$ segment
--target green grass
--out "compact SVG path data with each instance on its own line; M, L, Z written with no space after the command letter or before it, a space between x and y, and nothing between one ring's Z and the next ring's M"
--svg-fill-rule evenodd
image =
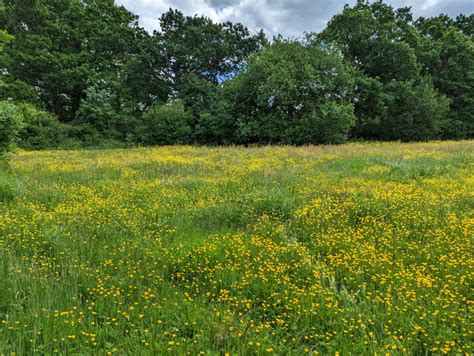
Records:
M0 354L52 354L200 354L336 354L410 354L472 354L472 322L474 143L460 142L409 144L388 143L314 147L210 148L175 147L140 149L22 152L11 161L11 168L0 170Z

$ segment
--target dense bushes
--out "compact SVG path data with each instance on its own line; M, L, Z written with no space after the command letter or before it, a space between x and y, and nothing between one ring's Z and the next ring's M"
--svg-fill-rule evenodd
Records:
M5 154L13 149L15 144L18 139L19 133L23 125L21 113L17 106L11 103L3 101L0 101L0 160L5 159Z
M138 131L138 136L143 144L150 145L162 145L185 144L189 142L191 131L189 124L191 116L185 109L182 101L178 100L165 104L155 104L143 114L143 122Z
M77 134L78 127L73 126L61 123L56 117L48 112L41 110L30 104L25 103L15 104L8 102L0 102L0 151L4 154L12 149L16 146L23 149L32 150L38 150L52 148L71 148L83 145L83 143L74 138Z
M446 121L446 115L449 109L449 100L432 89L431 83L423 80L419 82L408 81L402 82L394 81L384 84L376 79L366 77L358 79L358 100L356 106L357 124L353 132L354 136L368 139L387 140L420 141L438 138L443 125Z
M60 123L58 119L48 112L42 111L29 104L19 104L18 108L23 119L24 124L19 136L20 138L19 145L21 148L31 150L63 147L67 146L70 141L68 138L69 130L70 129L67 125Z
M117 105L118 98L116 94L107 89L101 88L91 87L86 90L85 98L80 105L73 123L82 127L82 140L91 140L97 142L97 140L114 140L123 142L130 138L139 122L130 112L127 107L121 105Z
M409 141L419 141L428 140L436 138L440 130L442 121L449 107L449 100L435 92L429 82L414 83L410 82L394 82L388 84L386 90L390 97L388 105L388 112L386 118L381 124L379 130L381 139Z

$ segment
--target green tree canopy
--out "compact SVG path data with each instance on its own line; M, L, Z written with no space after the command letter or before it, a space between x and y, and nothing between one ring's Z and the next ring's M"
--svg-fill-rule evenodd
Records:
M348 133L354 122L353 107L351 103L354 80L352 68L344 63L338 53L313 46L309 47L294 41L278 41L263 52L253 57L244 71L227 85L230 99L233 103L230 117L234 117L238 140L243 143L282 143L297 144L320 143L339 143L345 141Z
M87 88L95 83L109 80L120 75L120 67L134 51L135 42L141 31L138 27L136 17L124 8L116 6L113 0L28 0L24 1L4 0L5 7L0 13L0 27L4 28L14 35L15 39L5 48L5 60L1 62L6 74L5 81L12 86L28 86L34 90L41 105L64 121L73 121L86 94Z
M248 29L241 24L234 24L230 22L220 23L214 23L211 19L201 16L184 16L180 11L171 9L160 17L160 30L154 33L154 40L158 47L162 49L168 66L167 71L167 76L174 89L178 87L185 76L192 74L206 79L211 82L218 83L242 68L251 54L261 49L266 42L263 32L251 35Z
M436 137L445 118L447 101L436 93L429 77L419 60L417 47L423 39L413 23L413 18L409 8L395 9L381 1L370 2L366 0L358 0L354 7L346 6L341 13L333 17L324 31L315 38L315 42L333 46L341 50L346 60L353 64L358 70L355 101L357 121L354 131L354 135L366 138L392 140L424 140ZM427 109L423 102L432 104L432 110ZM415 107L409 105L422 105Z
M416 22L416 26L420 32L421 38L416 49L418 58L422 65L424 74L432 77L435 88L441 93L452 99L448 119L443 126L442 135L447 138L461 138L474 137L474 38L469 28L472 24L473 16L467 17L459 17L456 21L444 15L429 19L421 18Z

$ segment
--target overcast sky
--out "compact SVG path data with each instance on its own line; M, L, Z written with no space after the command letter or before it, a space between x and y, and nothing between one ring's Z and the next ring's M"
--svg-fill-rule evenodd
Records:
M286 36L300 36L304 32L319 31L323 29L330 18L335 14L341 11L345 3L353 4L356 0L116 0L116 3L124 5L128 9L140 16L140 22L143 27L151 32L158 27L158 19L163 12L167 11L170 7L179 9L186 15L201 14L220 22L228 20L234 22L241 22L252 30L257 31L263 28L269 36L280 33ZM443 13L453 16L463 13L470 14L474 12L474 0L385 0L396 7L411 6L415 16L431 16Z

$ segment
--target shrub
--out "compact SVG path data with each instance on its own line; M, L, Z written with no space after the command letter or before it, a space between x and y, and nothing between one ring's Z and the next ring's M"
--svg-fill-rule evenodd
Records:
M142 124L138 131L138 138L141 143L149 145L162 145L185 144L189 143L189 139L191 134L191 128L189 123L191 116L185 109L182 101L176 100L163 105L155 104L143 114L142 120Z
M22 117L21 112L17 106L11 103L3 101L0 101L0 158L5 158L5 154L13 149L16 142L18 138L19 133L22 127Z
M284 143L295 144L318 143L337 144L341 144L346 142L348 138L350 130L355 122L354 109L352 104L341 104L329 101L320 104L313 112L308 115L296 125L287 130Z
M58 119L48 112L42 111L29 104L20 104L19 106L24 122L24 126L20 133L20 139L19 146L25 149L32 150L45 149L63 147L67 144L68 125L60 123Z
M377 79L365 77L361 75L358 79L358 87L356 111L357 124L353 132L354 136L367 139L411 141L424 141L437 138L439 133L443 128L449 108L449 99L437 93L429 79L424 78L416 81L394 81L384 84Z
M451 139L458 140L465 139L474 135L473 128L472 130L473 125L461 120L450 118L446 118L448 119L442 121L440 127L440 132L439 137L442 139Z
M235 116L232 112L232 98L227 98L227 92L226 88L222 88L213 98L212 102L208 111L201 114L198 118L194 136L197 142L201 144L216 145L228 145L236 142L235 134L237 130Z
M109 89L104 89L93 87L89 87L86 92L86 97L81 103L75 119L74 124L78 126L87 127L84 141L86 142L91 139L94 143L98 140L105 141L125 141L128 134L133 132L138 123L137 119L130 113L130 109L121 103L116 93Z
M424 141L436 138L440 130L442 121L449 109L449 100L445 97L438 94L429 82L414 83L410 82L394 82L387 85L388 91L393 98L390 103L388 117L386 121L381 124L381 132L384 139L392 140L413 141Z

